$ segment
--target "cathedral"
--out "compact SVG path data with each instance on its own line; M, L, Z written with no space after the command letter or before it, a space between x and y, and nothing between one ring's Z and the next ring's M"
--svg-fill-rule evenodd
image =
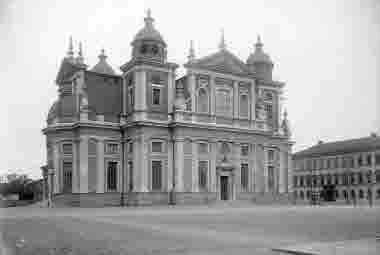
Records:
M244 200L253 202L268 201L288 201L292 192L292 149L291 133L286 111L282 109L282 95L285 84L272 79L273 63L269 55L265 53L259 36L254 49L245 63L228 50L223 35L215 53L197 58L191 42L185 66L186 74L176 78L177 63L167 62L167 43L154 25L154 21L149 10L144 20L144 27L133 37L131 58L121 65L119 74L108 64L106 52L102 48L97 65L90 68L85 64L81 43L78 52L74 55L71 37L67 54L62 61L55 81L58 88L58 98L50 108L43 133L46 137L47 155L47 165L43 167L45 178L53 204L73 206L106 206L172 204L202 204L225 200Z

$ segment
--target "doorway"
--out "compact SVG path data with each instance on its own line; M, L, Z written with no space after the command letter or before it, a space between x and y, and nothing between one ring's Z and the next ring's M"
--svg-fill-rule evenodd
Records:
M220 184L221 190L221 200L228 200L229 198L228 179L228 176L221 176L220 182L221 186Z

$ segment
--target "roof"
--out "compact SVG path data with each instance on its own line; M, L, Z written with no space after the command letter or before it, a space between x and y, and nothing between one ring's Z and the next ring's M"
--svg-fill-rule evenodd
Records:
M148 9L148 13L147 17L144 18L145 25L135 36L133 42L143 40L151 40L158 41L165 45L167 45L166 44L163 38L159 32L154 28L153 24L154 20L150 15L150 11Z
M272 64L273 66L273 62L268 54L265 53L262 48L263 46L263 44L261 42L260 37L258 37L258 40L256 44L255 45L255 50L253 54L250 54L250 55L247 60L247 64L249 65L257 63L263 63Z
M371 136L360 138L341 141L331 142L318 144L307 149L298 152L294 154L294 158L298 158L315 157L321 156L336 155L348 153L361 152L371 151L376 149L380 149L380 137L371 135Z
M90 70L93 72L95 72L105 74L115 75L115 72L111 66L107 63L106 59L107 57L104 52L104 49L102 49L101 54L98 56L99 60L97 64Z
M185 67L193 67L217 72L234 74L236 75L245 76L254 75L248 68L243 61L227 50L225 49L212 54L202 58L194 60L193 62L185 64Z
M68 59L69 58L64 58L61 63L61 65L56 78L56 83L59 84L66 82L78 71L84 68L83 67L79 66L73 62Z

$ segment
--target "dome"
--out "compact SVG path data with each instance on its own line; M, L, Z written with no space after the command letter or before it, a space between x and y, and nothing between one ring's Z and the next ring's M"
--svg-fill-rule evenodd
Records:
M146 18L144 18L145 25L135 36L133 42L137 41L146 40L152 40L160 42L165 45L166 45L165 40L164 42L163 38L159 32L154 28L153 24L154 20L151 16L151 13L149 9Z
M273 64L273 63L269 55L264 52L262 48L263 44L262 45L259 35L257 41L257 42L255 45L255 52L248 57L247 62L248 65L258 63L264 63Z
M104 74L115 75L115 71L113 69L106 61L107 55L106 57L105 52L103 48L101 51L101 54L98 56L99 60L99 61L90 71L99 73Z

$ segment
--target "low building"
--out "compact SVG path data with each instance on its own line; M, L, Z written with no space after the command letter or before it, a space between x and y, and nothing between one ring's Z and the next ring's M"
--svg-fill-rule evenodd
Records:
M293 178L294 190L294 198L298 203L303 202L319 201L332 202L357 203L361 204L366 203L376 203L380 204L380 137L375 134L371 134L371 136L355 139L325 143L321 141L316 145L304 150L298 152L293 155L294 165L294 174Z

